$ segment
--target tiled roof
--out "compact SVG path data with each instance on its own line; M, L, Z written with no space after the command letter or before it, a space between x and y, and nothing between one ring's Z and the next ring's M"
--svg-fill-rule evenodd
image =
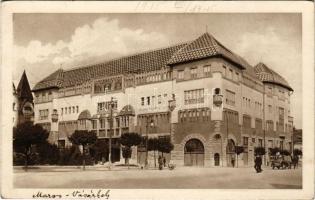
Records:
M44 89L56 87L58 88L62 86L63 76L63 71L62 69L58 69L58 70L54 72L35 85L35 88L34 86L33 91Z
M259 63L254 67L256 74L259 78L261 81L266 82L274 83L282 86L290 90L290 91L294 91L293 90L285 79L277 73L268 67L263 63Z
M198 38L190 43L185 47L181 49L172 56L168 63L170 65L196 60L214 56L221 56L233 62L237 65L242 69L245 69L244 63L240 59L240 57L235 54L228 49L215 39L213 36L206 32L206 33L202 35Z
M278 83L286 86L290 88L285 80L281 76L274 72L272 73L268 73L263 72L257 73L257 69L259 72L259 67L254 68L244 59L236 54L235 54L225 47L212 36L208 33L205 33L194 41L176 45L170 47L146 52L124 57L106 62L101 63L69 70L65 70L59 69L35 85L33 91L56 87L59 88L63 88L70 87L82 84L97 78L122 74L136 73L140 73L158 70L168 65L187 62L209 57L222 57L232 62L244 71L244 73L254 78L262 80L272 80ZM268 67L266 71L271 71Z
M18 97L22 99L33 100L33 98L29 83L26 75L25 70L22 75L21 79L16 90Z
M83 67L64 71L58 70L35 85L33 91L39 90L51 87L69 87L78 85L88 81L95 78L101 77L121 74L136 73L142 73L148 71L153 71L158 70L166 66L167 62L175 52L186 45L186 43L166 48L150 51L130 56L128 56L117 59L103 63Z

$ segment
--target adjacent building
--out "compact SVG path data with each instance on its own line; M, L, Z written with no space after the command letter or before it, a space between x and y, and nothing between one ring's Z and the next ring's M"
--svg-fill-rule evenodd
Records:
M49 140L63 148L70 144L67 138L77 129L86 129L95 131L101 141L112 137L112 151L114 155L114 161L121 158L121 148L118 141L121 135L127 132L137 132L146 137L165 137L170 139L175 147L168 158L179 165L196 166L231 166L232 161L235 157L235 146L243 146L245 150L238 158L239 165L247 165L252 164L254 155L254 148L259 146L267 148L277 147L284 149L291 150L293 119L290 114L290 96L293 90L283 77L261 62L253 67L242 58L225 47L209 33L205 33L195 40L165 48L154 50L120 58L102 63L66 70L60 69L37 83L33 89L34 96L35 122L41 125L50 131ZM145 149L142 144L135 153L140 163ZM111 129L111 118L113 125Z
M303 138L302 133L302 129L297 129L293 128L293 149L298 149L302 151L302 143L303 139L302 141Z
M33 121L34 119L34 108L32 92L26 75L25 71L24 71L21 78L17 88L15 86L13 82L13 114L14 112L13 119L13 124L15 127L19 124L23 123L27 121Z

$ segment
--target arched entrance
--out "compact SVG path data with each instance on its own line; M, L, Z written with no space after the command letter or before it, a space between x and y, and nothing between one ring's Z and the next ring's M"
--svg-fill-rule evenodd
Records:
M228 142L226 149L227 159L227 166L230 167L234 167L235 165L236 160L234 159L236 158L235 151L235 142L231 139L229 139Z
M214 165L216 166L220 166L220 154L219 153L215 153L214 156Z
M204 146L200 140L196 139L191 139L187 141L184 148L184 165L187 166L204 166Z

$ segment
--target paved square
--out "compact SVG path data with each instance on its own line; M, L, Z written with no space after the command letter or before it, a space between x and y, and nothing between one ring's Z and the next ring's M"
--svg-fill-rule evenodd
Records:
M132 168L131 169L114 167L111 171L104 167L88 167L84 172L82 169L74 167L51 167L47 168L30 169L27 173L20 169L15 169L14 176L14 187L23 188L86 188L127 189L189 189L187 188L196 189L270 189L274 188L281 189L302 189L302 169L288 170L273 170L269 168L263 168L263 172L257 174L253 168L208 168L186 167L178 167L174 170L165 169L160 171L156 169L143 170Z

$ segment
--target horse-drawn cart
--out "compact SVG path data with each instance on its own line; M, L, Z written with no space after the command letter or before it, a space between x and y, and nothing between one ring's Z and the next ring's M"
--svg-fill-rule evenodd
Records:
M285 168L291 169L291 167L292 161L291 156L283 156L279 155L281 156L272 156L270 157L271 165L272 169L276 169L274 168L281 169L279 168L283 169L287 169Z

